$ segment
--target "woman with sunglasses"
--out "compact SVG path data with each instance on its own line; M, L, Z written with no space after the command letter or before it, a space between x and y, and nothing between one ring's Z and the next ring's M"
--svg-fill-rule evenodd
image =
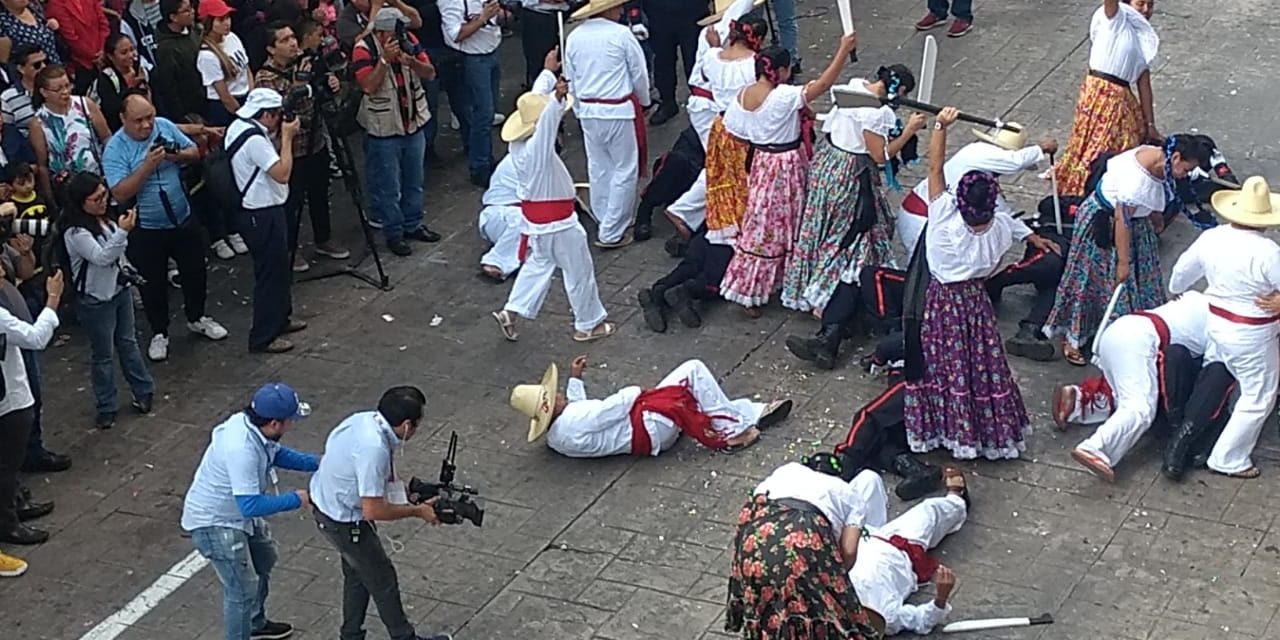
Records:
M88 96L97 101L111 131L117 131L121 125L121 112L124 96L127 91L136 87L145 87L148 81L148 74L140 64L136 47L128 37L120 33L114 33L106 40L104 64Z

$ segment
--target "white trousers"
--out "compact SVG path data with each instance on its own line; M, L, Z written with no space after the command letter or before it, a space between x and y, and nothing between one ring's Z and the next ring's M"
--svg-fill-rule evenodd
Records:
M883 527L888 520L887 511L888 497L882 477L877 473L869 469L865 469L855 476L849 483L854 490L862 499L865 506L864 525L870 527Z
M1119 318L1106 328L1100 339L1095 362L1112 388L1114 397L1114 411L1078 448L1095 455L1113 467L1127 454L1150 427L1157 411L1159 383L1157 368L1159 339L1150 318L1132 315L1127 315Z
M927 222L927 217L909 213L899 207L896 218L896 233L906 252L908 261L913 254L916 246Z
M498 268L505 278L520 267L519 254L520 237L524 222L520 207L516 206L491 205L483 208L479 215L479 227L480 235L493 246L480 259L481 266L492 266Z
M691 232L696 230L705 222L706 214L706 199L707 191L705 167L699 174L692 186L673 203L667 207L667 211L684 222Z
M531 235L528 239L528 252L524 265L520 270L513 285L504 309L527 319L535 319L549 291L556 268L562 270L565 289L574 317L574 326L577 331L591 331L608 316L600 299L586 232L580 223L573 227L547 234Z
M715 119L719 115L714 109L706 109L708 110L688 111L689 120L699 137L704 150L706 149L710 130Z
M1239 398L1208 460L1209 469L1223 473L1236 473L1248 470L1253 466L1250 456L1265 422L1275 405L1280 375L1278 371L1280 351L1277 341L1275 323L1257 326L1236 323L1209 313L1205 328L1209 339L1206 361L1224 363L1239 385Z
M930 549L936 547L947 535L957 532L967 519L967 507L962 498L952 493L944 497L936 497L926 499L872 533L886 538L897 535Z
M638 149L633 119L615 119L581 118L580 123L583 131L590 188L591 213L599 225L599 241L610 244L619 241L632 221L636 205L639 165Z
M673 370L658 383L656 387L678 386L687 381L702 413L714 416L726 416L722 418L713 418L712 425L724 438L732 438L757 425L767 405L744 398L731 400L724 392L713 374L701 360L692 359L684 362Z

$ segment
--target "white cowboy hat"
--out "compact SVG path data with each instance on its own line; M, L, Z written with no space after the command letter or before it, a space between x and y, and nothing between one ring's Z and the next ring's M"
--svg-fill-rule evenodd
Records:
M715 5L715 12L709 16L697 22L698 26L708 26L719 21L735 0L716 0ZM753 8L761 6L765 4L766 0L755 0L753 4Z
M630 0L590 0L587 4L576 11L570 16L570 20L583 20L594 16L603 12L625 4Z
M1010 122L1005 126L1017 128L1017 132L1002 128L997 128L989 132L976 129L972 130L974 136L983 141L1010 151L1017 151L1027 146L1028 136L1025 128L1018 123Z
M500 136L503 141L508 143L522 139L532 134L535 130L538 119L552 99L550 96L531 92L527 92L518 98L515 111L507 117L500 132ZM573 105L573 96L566 96L566 108L571 109Z
M517 385L512 391L509 402L512 407L531 419L528 435L528 442L534 442L548 431L552 418L558 385L558 368L553 362L545 372L540 383L536 384Z
M1233 223L1251 227L1263 227L1280 226L1280 194L1271 192L1265 179L1260 176L1254 176L1247 179L1240 190L1222 190L1213 194L1211 199L1212 207L1218 215Z

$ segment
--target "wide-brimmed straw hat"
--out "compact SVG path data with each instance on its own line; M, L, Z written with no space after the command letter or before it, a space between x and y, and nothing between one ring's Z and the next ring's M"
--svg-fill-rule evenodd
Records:
M527 92L518 98L515 111L507 117L500 132L500 136L503 141L508 143L522 139L532 134L535 130L538 119L551 102L552 98L546 95L531 92ZM572 109L573 104L573 96L566 96L566 108Z
M583 20L597 15L603 12L625 4L630 0L591 0L587 4L576 11L570 17L571 20Z
M545 372L540 383L536 384L517 385L512 391L509 402L512 407L531 419L528 435L528 442L534 442L547 432L551 423L558 385L558 368L553 362Z
M972 130L974 136L983 141L1010 151L1017 151L1027 146L1028 136L1026 129L1018 123L1009 122L1005 126L1017 128L1017 132L1002 128L996 128L990 131L984 131L977 129Z
M719 21L735 0L716 0L715 5L715 12L709 16L700 20L697 24L704 27L715 23ZM764 5L766 0L755 0L752 8Z
M1222 190L1213 194L1211 199L1212 207L1218 215L1233 223L1251 227L1263 227L1280 226L1280 194L1271 192L1265 178L1257 175L1247 179L1240 190Z

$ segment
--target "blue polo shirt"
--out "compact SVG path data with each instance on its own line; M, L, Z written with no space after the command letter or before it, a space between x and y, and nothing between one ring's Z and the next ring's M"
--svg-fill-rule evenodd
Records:
M191 213L181 178L179 165L166 159L144 182L136 197L139 227L145 229L168 229L184 223ZM157 138L162 137L184 150L195 144L168 119L157 116L151 135L146 140L138 141L127 135L123 128L110 137L103 150L102 162L107 183L112 188L132 174L144 162L146 155ZM165 199L171 212L166 212Z
M389 424L377 411L355 413L336 427L328 437L320 464L310 483L310 495L316 509L331 519L340 522L357 522L363 520L361 497L385 497L386 485L393 477L393 452L400 441Z

